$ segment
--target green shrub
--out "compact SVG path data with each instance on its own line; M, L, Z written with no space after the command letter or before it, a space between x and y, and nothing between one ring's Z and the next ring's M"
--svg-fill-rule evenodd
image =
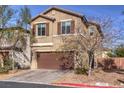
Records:
M5 68L6 66L10 69L8 70L12 70L13 66L14 63L14 68L18 66L18 63L16 62L12 62L14 61L10 59L6 59L5 58L4 63Z
M1 67L0 65L0 73L6 73L10 70L12 70L13 66L13 61L11 59L7 59L7 57L4 61L4 67ZM16 65L18 64L14 62L14 67L18 66Z
M1 67L0 69L0 73L8 73L9 69L9 67L5 66L6 67Z
M121 48L117 48L112 52L107 53L108 56L111 57L124 57L124 48L123 47Z
M119 57L124 57L124 48L117 48L115 51L116 56Z
M107 55L110 57L115 57L115 56L112 52L108 52Z
M1 67L0 65L0 73L6 73L10 70L12 70L13 66L13 61L10 59L6 58L5 60L4 58L4 67ZM18 66L16 65L18 64L14 62L14 67Z
M86 74L87 76L87 71L89 71L85 68L76 68L75 71L76 74Z
M7 58L7 59L4 60L4 67L6 67L10 70L11 70L13 65L13 61L12 60Z

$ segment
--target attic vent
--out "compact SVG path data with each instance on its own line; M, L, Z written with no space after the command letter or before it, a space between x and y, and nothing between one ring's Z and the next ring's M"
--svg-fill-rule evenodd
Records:
M55 11L52 11L52 15L55 15Z

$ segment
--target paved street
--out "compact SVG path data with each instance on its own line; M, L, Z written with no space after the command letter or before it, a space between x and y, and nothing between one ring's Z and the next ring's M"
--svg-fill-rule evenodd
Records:
M56 86L44 84L40 84L28 83L21 83L17 82L19 83L15 82L1 81L0 82L0 88L66 88L68 87Z

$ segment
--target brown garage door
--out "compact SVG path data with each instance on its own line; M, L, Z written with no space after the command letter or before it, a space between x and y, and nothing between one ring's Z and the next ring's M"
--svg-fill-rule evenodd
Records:
M69 53L55 52L42 52L44 53L38 52L37 55L37 63L38 61L37 65L40 70L41 68L48 69L73 69L74 65L74 59L73 61L74 57L73 59L73 53Z

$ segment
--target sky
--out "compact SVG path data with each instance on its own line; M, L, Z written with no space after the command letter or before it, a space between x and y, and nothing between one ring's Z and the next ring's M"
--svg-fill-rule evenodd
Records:
M86 16L87 17L111 17L114 21L114 26L118 27L119 25L119 29L121 27L123 27L123 25L124 15L122 15L122 11L124 11L124 6L114 5L116 6L112 5L108 5L110 6L104 5L59 5L61 6L56 6L64 9L70 10L74 12L76 12ZM53 6L51 5L28 5L28 7L29 7L31 11L32 17L34 17L40 13ZM13 9L18 10L22 7L24 6L16 5L15 6L11 6Z
M124 11L124 5L55 5L58 7L72 11L78 13L82 15L85 15L86 18L93 17L98 17L102 18L109 17L113 20L114 20L113 27L117 28L118 29L124 29L124 15L122 15L122 11ZM32 18L36 16L44 11L49 8L53 6L51 5L28 5L29 9L30 8L32 16ZM18 10L24 6L18 5L14 5L16 6L11 6L13 9ZM121 38L122 36L122 40L124 43L124 33L122 33Z
M122 17L122 16L121 12L124 11L124 6L118 5L113 6L115 5L108 5L110 6L104 5L59 5L61 6L56 6L58 7L73 11L79 13L83 15L90 16L104 16L102 15L106 16L110 16L114 18ZM31 10L32 15L33 17L49 8L53 6L51 5L28 5L28 6ZM24 6L16 5L14 6L10 6L17 10L21 8L22 7Z

